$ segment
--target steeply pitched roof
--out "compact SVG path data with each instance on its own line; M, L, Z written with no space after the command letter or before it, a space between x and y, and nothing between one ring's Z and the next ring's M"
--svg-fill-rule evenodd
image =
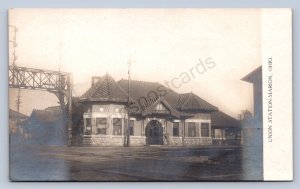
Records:
M14 110L10 109L9 110L9 117L10 119L14 119L18 117L18 112ZM19 118L24 119L29 117L27 116L26 115L19 112Z
M212 112L211 117L211 123L212 127L218 127L222 128L222 127L226 128L233 127L241 127L241 125L240 121L228 115L223 112L219 111L215 111L217 112Z
M102 77L98 77L99 81L96 83L83 94L80 98L83 101L97 101L118 102L122 102L124 103L128 101L128 97L126 93L115 81L109 74L107 74Z
M130 95L134 100L136 104L134 105L138 105L141 109L142 111L147 109L148 108L154 103L162 96L163 96L166 101L172 106L176 108L176 107L178 100L179 94L168 88L156 82L149 82L143 81L131 80L130 83L131 94ZM128 92L128 80L123 79L117 82L123 88L126 93Z
M205 112L210 111L215 111L218 109L216 107L210 104L196 95L192 93L183 94L179 94L169 88L162 85L157 82L148 82L144 81L130 80L130 91L131 102L137 109L132 113L146 114L153 111L154 105L158 103L163 103L171 113L173 115L178 117L180 113L181 116L187 116L191 114L183 111ZM128 101L128 80L123 79L117 82L115 82L113 78L107 74L102 77L97 77L97 82L92 84L92 87L85 92L80 98L81 102L95 101L102 102L122 102L124 103ZM181 111L179 114L179 109Z
M156 82L151 82L139 81L131 80L130 85L132 98L135 100L136 105L140 107L141 111L144 111L154 104L160 97L164 97L164 99L174 110L193 111L217 111L217 107L214 106L202 99L198 96L192 93L180 94L177 93L171 89L164 86ZM128 80L123 79L117 82L127 93L128 90ZM188 115L182 112L181 115Z

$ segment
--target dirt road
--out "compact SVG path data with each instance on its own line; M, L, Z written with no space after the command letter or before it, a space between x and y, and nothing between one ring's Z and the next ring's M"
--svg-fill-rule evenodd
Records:
M243 157L243 151L241 147L225 146L176 147L160 146L130 147L76 147L54 146L25 146L15 145L10 147L10 179L16 181L189 181L212 180L243 180L245 175L243 163L247 157Z

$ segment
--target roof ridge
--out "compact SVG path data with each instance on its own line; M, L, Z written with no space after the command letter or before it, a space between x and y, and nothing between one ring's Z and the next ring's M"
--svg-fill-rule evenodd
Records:
M161 83L156 81L157 82L148 81L134 80L130 80L130 82L134 82L140 84L147 84L151 85L150 84L154 85L158 85L163 87L167 90L169 91L167 93L171 92L177 94L175 95L179 95L179 93L175 91L171 88L170 87L165 85ZM122 77L122 79L117 82L123 81L124 82L126 81L127 83L128 79L123 79Z
M156 84L160 84L160 83L156 81L157 82L153 81L149 81L139 80L130 79L131 82L140 82L149 83ZM117 82L124 80L122 81L128 81L128 79L123 79L122 77L122 79Z
M186 95L191 93L189 92L187 93L179 93L179 95Z

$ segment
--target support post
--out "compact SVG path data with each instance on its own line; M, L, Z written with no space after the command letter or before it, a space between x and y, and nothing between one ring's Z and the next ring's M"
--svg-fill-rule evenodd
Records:
M182 132L182 144L184 147L185 143L185 119L182 120L182 127L183 125L182 129L183 127Z
M130 69L131 63L129 60L128 65L128 100L127 111L128 109L127 114L128 114L127 118L128 116L127 123L127 142L126 146L129 147L130 145L130 91L131 93L130 88Z
M72 76L70 75L69 74L67 78L68 94L68 146L71 146L72 144L73 131L72 130L73 125L72 114L72 84L71 86L72 80Z

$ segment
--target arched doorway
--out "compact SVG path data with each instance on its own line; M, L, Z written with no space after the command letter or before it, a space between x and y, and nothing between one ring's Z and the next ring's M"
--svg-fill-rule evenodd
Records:
M162 145L163 143L163 128L160 122L156 120L152 120L147 124L145 133L146 135L146 141L148 145Z

